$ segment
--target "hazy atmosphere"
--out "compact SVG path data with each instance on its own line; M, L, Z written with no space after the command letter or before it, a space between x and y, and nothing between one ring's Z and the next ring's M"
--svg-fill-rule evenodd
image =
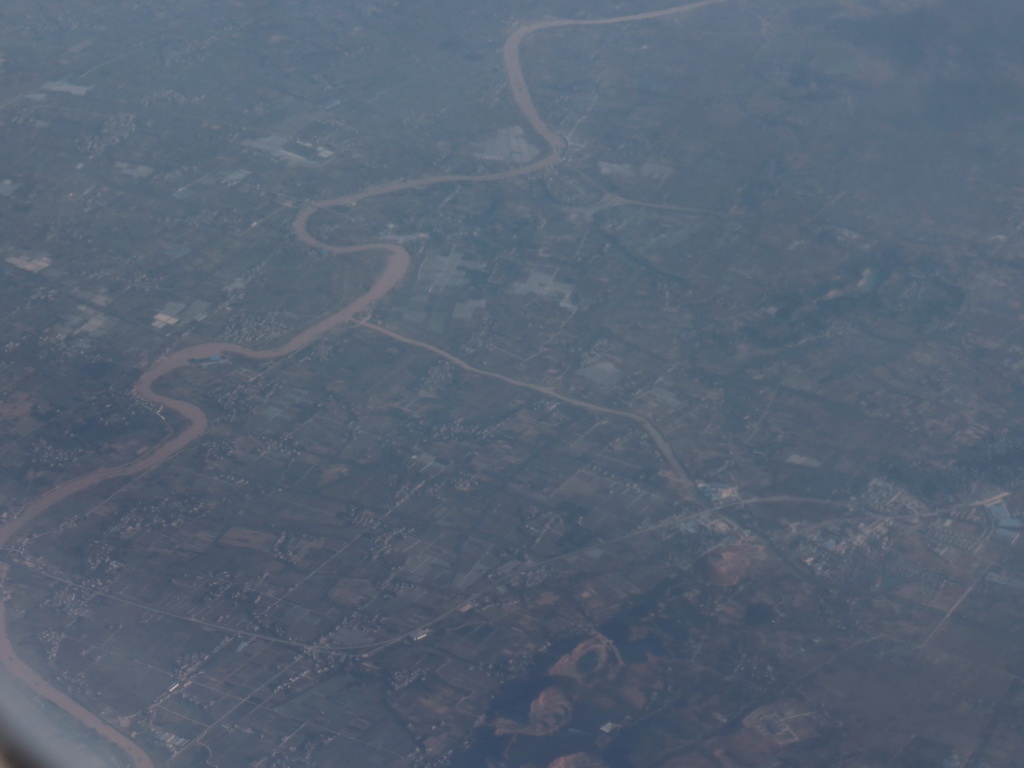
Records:
M1024 7L1018 0L710 0L673 7L653 0L3 0L0 24L0 728L86 768L1020 768L1024 739Z

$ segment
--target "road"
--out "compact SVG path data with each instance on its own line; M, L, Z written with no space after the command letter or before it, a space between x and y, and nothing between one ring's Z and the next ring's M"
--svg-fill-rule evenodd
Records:
M158 358L135 383L135 394L154 405L176 412L187 422L185 428L133 462L92 472L58 485L27 504L19 514L0 527L0 548L6 547L35 520L56 505L82 491L109 480L126 477L157 467L203 435L208 427L208 417L198 405L159 393L155 386L160 379L189 364L189 360L217 355L233 355L261 361L280 358L302 349L327 332L354 319L390 292L406 275L412 258L401 245L378 243L341 247L324 243L309 233L309 220L318 212L329 208L354 206L364 199L446 183L496 181L533 173L560 163L568 142L547 125L535 106L523 72L521 57L523 40L539 31L561 27L607 25L659 18L721 3L727 0L704 0L651 12L592 20L554 19L519 27L508 36L503 49L505 72L515 102L529 126L547 144L547 152L536 161L503 171L479 175L439 175L390 183L339 197L313 203L300 210L293 224L293 232L300 241L336 256L379 251L386 255L384 270L367 292L344 307L304 329L276 348L256 350L225 342L213 342L196 345ZM48 700L121 749L136 768L155 768L152 759L134 742L49 683L16 654L8 635L5 606L0 602L0 661L5 669L40 696ZM676 476L689 490L690 484L667 442L645 417L579 402L541 386L525 385L495 374L486 374L578 406L634 420L648 432ZM420 345L451 359L446 353L426 345Z
M670 468L674 479L684 487L686 496L691 500L696 500L696 487L685 471L667 440L649 419L644 416L628 411L620 410L594 404L562 394L550 387L522 381L497 373L474 367L460 358L435 346L409 338L391 330L366 322L362 327L389 337L404 344L427 350L447 360L465 371L500 381L515 387L524 388L538 393L546 397L592 412L627 419L639 424L647 433Z

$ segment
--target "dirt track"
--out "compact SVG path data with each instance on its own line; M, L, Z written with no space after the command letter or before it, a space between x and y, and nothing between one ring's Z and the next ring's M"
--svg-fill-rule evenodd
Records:
M133 389L141 398L183 416L188 426L138 460L119 466L101 469L58 485L27 504L18 515L0 527L0 547L6 547L29 524L61 501L107 480L133 475L158 466L207 432L208 418L198 405L157 393L154 386L159 379L188 364L190 359L227 354L262 360L278 358L297 352L328 331L349 322L387 294L403 278L412 262L409 253L399 245L378 243L345 247L332 246L316 239L308 231L309 220L318 210L353 205L368 198L445 183L495 181L528 174L558 164L568 144L544 122L533 103L521 65L522 41L536 32L557 27L606 25L659 18L727 1L703 0L694 3L651 12L594 20L549 20L518 28L507 39L502 52L506 74L515 102L533 131L547 143L548 151L537 161L505 171L481 175L440 175L382 185L364 191L314 203L300 211L293 224L294 234L303 242L337 256L378 250L386 253L386 268L367 292L343 308L313 324L275 348L256 350L225 342L213 342L193 346L159 358L141 376ZM133 741L46 681L16 654L8 636L5 607L0 602L0 664L40 696L53 703L104 738L122 749L136 768L155 768L152 759ZM658 447L669 458L672 453L659 443ZM672 459L674 471L683 471ZM657 443L660 434L651 434ZM646 424L647 420L630 416Z

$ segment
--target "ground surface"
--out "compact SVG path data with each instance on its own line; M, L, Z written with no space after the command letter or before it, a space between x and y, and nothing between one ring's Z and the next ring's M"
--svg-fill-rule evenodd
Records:
M724 0L670 8L650 2L366 3L46 3L11 1L0 10L0 208L3 214L0 494L5 503L0 659L15 700L69 735L88 764L149 766L460 766L656 768L1015 766L1020 744L1024 564L1021 557L1024 322L1021 312L1024 194L1018 120L1024 100L1023 12L1014 3L910 0Z

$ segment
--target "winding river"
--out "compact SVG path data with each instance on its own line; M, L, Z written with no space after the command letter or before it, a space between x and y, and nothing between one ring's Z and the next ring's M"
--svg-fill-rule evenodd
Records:
M158 358L140 377L134 387L136 394L153 405L174 411L183 418L187 426L137 460L123 465L100 469L62 483L28 503L21 512L0 527L0 547L7 547L27 526L57 504L86 489L111 479L134 475L160 465L207 432L208 418L199 405L158 393L155 386L162 377L189 364L190 359L229 354L256 360L268 360L287 356L303 348L332 329L349 322L385 296L403 279L412 261L409 253L400 245L380 243L341 247L321 242L309 233L309 219L323 209L355 205L363 200L400 191L456 182L489 182L529 174L560 163L568 142L545 123L535 106L522 70L521 55L523 40L537 32L558 27L607 25L659 18L721 3L727 0L702 0L688 4L650 12L590 20L554 19L522 26L510 34L502 48L505 73L516 105L529 126L547 144L547 152L536 161L501 172L478 175L439 175L381 185L363 191L314 203L301 210L292 224L295 235L303 242L336 256L366 252L381 252L385 258L385 268L366 293L273 348L257 350L226 342L212 342L192 346ZM135 768L155 768L152 759L133 740L50 684L16 654L8 634L5 606L0 602L0 665L38 695L48 700L122 750Z

